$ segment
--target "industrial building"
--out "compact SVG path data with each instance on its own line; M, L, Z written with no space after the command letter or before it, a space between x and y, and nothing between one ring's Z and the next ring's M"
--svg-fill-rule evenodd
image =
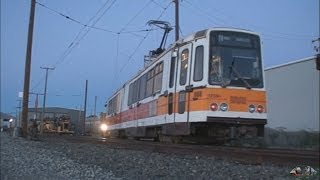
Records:
M76 133L82 133L83 123L83 117L84 111L79 110L75 109L71 109L58 107L46 107L45 109L44 120L48 120L55 121L60 118L66 118L70 119L71 127L69 127L69 130L73 131ZM42 112L42 108L29 108L28 115L28 119L30 123L31 120L35 120L39 122L40 122Z
M312 131L319 131L319 91L320 72L317 68L316 56L304 59L300 60L277 66L269 68L265 70L266 84L268 96L268 123L267 127L276 128L281 128L287 131L297 131L301 130Z
M312 57L295 61L285 64L265 69L265 75L268 100L268 122L265 131L265 138L266 144L270 146L283 147L310 148L319 149L319 123L320 119L319 114L320 88L319 90L320 72L320 56L317 57Z

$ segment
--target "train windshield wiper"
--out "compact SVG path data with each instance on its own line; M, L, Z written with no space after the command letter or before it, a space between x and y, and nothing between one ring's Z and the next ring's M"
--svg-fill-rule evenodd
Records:
M247 89L251 89L252 88L250 84L249 84L247 80L245 80L234 66L234 63L237 58L246 59L255 59L251 57L235 56L233 56L233 60L230 67L228 68L230 68L229 79L231 80L232 71L234 73L235 73L240 80L243 81L246 86Z

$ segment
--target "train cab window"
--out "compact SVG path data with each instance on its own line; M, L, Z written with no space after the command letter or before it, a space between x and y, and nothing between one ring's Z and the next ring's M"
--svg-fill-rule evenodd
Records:
M204 47L202 46L198 46L197 48L196 46L195 58L194 71L194 75L193 80L196 81L201 81L203 78L203 68L204 52Z
M175 65L176 59L177 58L173 57L171 59L170 67L170 71L169 84L169 88L172 88L174 84L175 70Z
M182 51L181 56L181 60L180 75L180 85L185 85L187 80L188 70L189 53L189 51L190 50L186 49Z
M221 57L218 55L214 55L210 58L209 65L209 82L212 84L219 84L222 80L221 73L222 75L221 68Z

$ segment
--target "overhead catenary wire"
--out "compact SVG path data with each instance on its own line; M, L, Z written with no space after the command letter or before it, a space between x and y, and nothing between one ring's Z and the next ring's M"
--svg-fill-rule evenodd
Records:
M90 19L88 23L84 23L80 21L75 19L68 15L66 15L52 8L51 8L44 4L39 2L35 2L39 5L55 13L56 14L61 16L82 26L90 28L99 30L107 32L116 34L117 32L103 28L99 27L91 26L89 24L91 20ZM102 9L101 7L100 10Z
M134 50L130 55L126 62L121 68L119 72L121 73L128 64L134 55L140 47L149 34L150 32L149 30L144 37L138 44ZM159 16L158 16L157 20L159 20L163 15L168 8L172 3L171 1L163 10ZM119 76L115 77L118 78L118 77Z
M54 65L56 67L64 61L65 59L80 42L89 32L90 31L90 27L88 30L87 28L87 26L83 26L77 34L76 36L67 48L60 56L59 58ZM85 24L90 24L100 13L103 9L105 9L103 13L93 22L91 26L94 26L101 18L112 6L116 1L116 0L113 1L109 7L107 7L107 6L110 1L111 0L107 0L95 14L95 15L90 18L90 20ZM42 79L31 89L33 90L38 86L42 80ZM83 33L83 31L84 33L81 37L79 36ZM86 33L85 31L87 29Z
M213 16L213 14L203 10L197 6L192 4L192 3L186 0L184 2L186 3L181 3L181 6L184 7L189 8L187 7L194 9L192 10L191 11L200 16L204 16L205 17L211 22L215 25L218 26L223 26L227 25L226 21L219 17L215 16ZM188 7L186 6L185 5L185 4L189 6Z
M67 49L63 55L59 59L56 63L55 66L63 62L65 59L72 51L80 42L86 35L90 32L91 28L84 28L86 27L82 28L74 40L72 41ZM95 25L104 15L112 6L117 0L113 0L109 6L102 12L98 18L94 20L94 18L98 15L102 8L100 8L96 15L91 18L86 24L90 24L92 20L93 21L91 26L95 26ZM103 7L107 7L106 6L110 0L108 0ZM81 37L81 33L83 32L84 30L84 32Z
M150 1L152 2L158 6L163 9L165 9L165 7L164 7L160 4L157 2L153 0Z
M91 29L95 29L104 31L115 34L122 34L126 33L141 37L141 36L135 33L143 32L147 32L147 34L146 35L142 37L142 39L134 50L129 56L128 58L128 62L131 60L134 55L148 35L149 35L150 31L156 30L157 28L146 29L138 30L127 30L126 32L126 27L131 23L132 23L135 18L151 3L149 1L126 25L118 32L113 31L95 26L95 25L101 18L111 7L116 1L116 0L112 1L110 6L109 4L108 9L105 9L109 2L111 1L109 0L104 3L104 4L90 20L86 23L84 23L70 16L60 12L54 9L49 7L42 3L37 2L39 5L47 9L56 14L69 20L82 26L80 30L73 40L66 49L59 57L55 64L53 65L56 67L63 62L66 58L80 42L88 33ZM163 10L158 19L161 18L164 13L171 3L172 2L170 2L167 7L163 8ZM40 84L43 80L43 77L42 79L31 89L36 89ZM103 9L104 9L106 10L101 14L100 14ZM120 71L121 72L123 71L124 67L122 67ZM97 18L96 18L99 14L101 15Z
M131 23L132 23L137 16L143 12L145 8L147 8L152 1L148 1L146 5L141 9L137 12L139 13L136 13L136 15L132 17L126 25L122 28L120 30L118 33L119 33L123 32L126 27Z
M150 29L135 30L129 31L124 31L125 26L120 32L115 31L100 27L93 26L88 23L84 23L76 19L71 17L71 16L64 14L52 8L51 8L44 4L39 2L35 2L39 5L55 13L56 14L61 16L82 26L94 29L111 33L116 34L131 33L129 34L134 33L148 31L152 30ZM133 17L132 21L134 19ZM128 25L130 23L129 21ZM148 5L150 2L147 4Z
M118 72L117 73L118 65L119 51L119 38L120 34L117 35L116 44L116 53L115 64L114 71L115 69L114 74L113 83L111 84L115 84L116 79Z
M37 2L36 3L42 7L58 15L82 26L81 28L73 40L66 49L59 57L54 66L56 67L57 66L62 63L65 59L80 42L85 36L89 33L90 29L94 29L114 34L114 35L125 34L130 34L137 37L141 38L145 37L136 33L139 33L152 31L157 29L149 29L129 30L125 31L126 27L147 7L150 3L149 1L126 25L122 28L120 32L113 31L108 29L95 26L95 25L111 7L116 1L117 0L114 0L108 8L93 22L92 21L100 14L102 10L106 8L106 7L110 1L111 0L107 0L90 20L86 23L84 23L77 19L56 10L48 6L43 3ZM38 81L34 87L32 88L33 90L39 86L40 84L44 79L43 77L42 79Z

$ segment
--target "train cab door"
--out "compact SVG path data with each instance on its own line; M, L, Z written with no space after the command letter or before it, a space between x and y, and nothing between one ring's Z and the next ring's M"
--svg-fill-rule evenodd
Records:
M179 135L188 133L187 129L188 129L189 116L188 103L188 95L187 88L190 84L189 75L190 77L191 64L192 44L187 44L180 47L173 52L171 58L169 73L168 102L168 113L166 117L167 119L167 123L172 123L174 127L173 126L173 130L174 134L179 134Z

